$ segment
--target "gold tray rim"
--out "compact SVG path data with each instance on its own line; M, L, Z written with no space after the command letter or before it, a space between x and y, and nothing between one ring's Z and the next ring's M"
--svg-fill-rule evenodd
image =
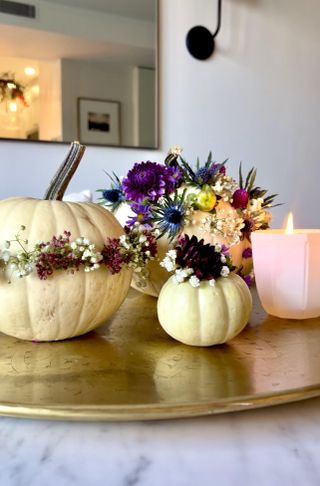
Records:
M94 421L115 422L142 421L161 420L210 416L227 413L244 411L292 403L318 397L320 393L320 384L291 389L276 393L269 393L252 396L251 395L219 399L212 401L199 401L194 403L158 404L106 405L46 405L40 406L30 404L26 405L7 402L0 403L0 415L3 416L16 418L60 420L94 422Z

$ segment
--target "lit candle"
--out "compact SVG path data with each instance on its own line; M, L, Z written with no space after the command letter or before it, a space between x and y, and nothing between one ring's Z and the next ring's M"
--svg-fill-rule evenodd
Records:
M267 230L252 232L252 241L253 263L257 289L263 308L270 314L283 318L296 319L306 319L320 316L320 229L293 229L292 213L288 218L287 228L283 230Z

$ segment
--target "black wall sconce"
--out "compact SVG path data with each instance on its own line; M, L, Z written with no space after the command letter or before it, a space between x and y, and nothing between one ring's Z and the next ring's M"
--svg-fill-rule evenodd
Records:
M186 45L189 52L195 58L200 60L204 60L210 57L214 51L215 45L215 38L220 30L221 24L221 10L222 0L218 0L218 4L217 25L215 32L212 34L206 27L200 26L196 26L191 29L188 33L186 39Z

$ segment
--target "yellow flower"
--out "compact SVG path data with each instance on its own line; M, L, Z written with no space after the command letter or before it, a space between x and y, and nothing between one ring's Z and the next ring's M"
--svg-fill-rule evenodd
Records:
M203 186L196 199L196 205L199 210L206 211L210 211L215 207L216 203L216 196L214 192L209 185L207 185L207 184Z

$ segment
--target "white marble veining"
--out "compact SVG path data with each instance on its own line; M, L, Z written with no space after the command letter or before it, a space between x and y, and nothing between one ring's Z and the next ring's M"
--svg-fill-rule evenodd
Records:
M93 485L104 486L157 486L220 485L299 486L316 486L320 485L320 398L275 407L203 418L153 422L109 423L84 423L40 421L0 417L0 486L6 486L89 486Z

